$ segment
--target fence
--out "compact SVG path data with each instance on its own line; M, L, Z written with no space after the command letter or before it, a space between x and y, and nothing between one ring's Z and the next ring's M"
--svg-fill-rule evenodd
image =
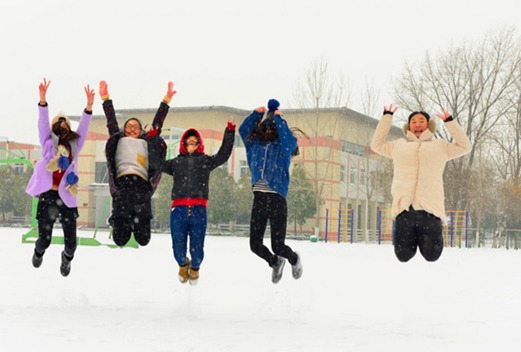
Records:
M469 230L468 226L469 220L469 212L465 210L450 210L446 212L446 222L443 227L443 238L445 246L470 248L469 241ZM378 214L378 243L394 243L394 221L391 216L390 209L379 209Z
M354 229L354 209L326 209L326 214L324 240L325 243L335 238L338 243L343 242L356 242L361 237L356 234L360 231ZM446 222L443 227L443 237L445 246L465 248L471 247L473 243L469 235L469 212L465 210L450 210L446 212ZM394 221L391 216L391 209L379 209L377 215L377 229L376 238L368 242L377 242L378 244L394 242ZM516 249L518 246L519 233L511 237L509 243L514 243Z
M354 209L340 209L331 210L330 214L330 209L326 209L326 220L325 227L324 242L328 242L330 239L330 237L336 237L337 243L343 242L347 242L354 243L354 224L353 220L354 216Z

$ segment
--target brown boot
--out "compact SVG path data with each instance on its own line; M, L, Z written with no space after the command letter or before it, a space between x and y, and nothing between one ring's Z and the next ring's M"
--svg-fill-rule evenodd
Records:
M189 277L189 273L190 261L187 257L187 261L185 265L183 266L179 266L179 281L184 284L188 281Z
M190 285L194 286L197 284L199 277L199 269L196 270L192 268L190 268L189 273L189 279Z

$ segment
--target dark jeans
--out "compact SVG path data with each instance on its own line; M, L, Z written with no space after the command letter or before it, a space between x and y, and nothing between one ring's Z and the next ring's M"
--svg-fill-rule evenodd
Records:
M116 181L116 191L113 197L111 223L113 230L112 237L117 246L125 246L130 239L131 234L134 233L134 237L140 246L144 246L149 243L151 236L151 231L150 222L152 218L152 210L151 206L152 188L149 182L136 175L128 175L120 177Z
M421 210L417 211L410 207L409 211L404 211L397 216L395 220L394 248L397 258L402 262L406 262L415 256L418 246L423 257L428 261L432 262L437 260L441 255L443 248L442 221L437 217L425 211Z
M43 255L45 251L51 244L53 227L56 220L59 219L63 230L64 235L65 253L69 258L73 258L77 246L76 229L76 220L79 215L77 208L70 208L65 205L61 199L57 191L50 190L39 195L36 218L38 221L38 238L35 244L35 250L38 255Z
M204 243L207 224L207 211L205 206L178 206L172 209L170 220L172 242L175 259L180 266L185 266L187 259L188 236L190 239L190 245L191 267L198 270L204 258Z
M298 256L290 247L285 244L287 213L287 206L286 199L282 196L276 193L254 192L254 199L253 203L250 227L250 247L253 253L264 259L270 266L276 265L277 256L287 258L292 263L296 263ZM271 233L271 247L274 253L273 255L268 248L263 243L264 234L266 230L268 219L270 223Z

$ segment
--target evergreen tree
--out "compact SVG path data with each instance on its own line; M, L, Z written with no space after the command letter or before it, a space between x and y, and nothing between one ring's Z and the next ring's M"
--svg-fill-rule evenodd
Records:
M294 229L296 233L297 224L301 225L305 224L307 219L313 217L317 211L315 195L313 191L313 185L308 179L306 173L301 164L296 163L293 168L287 201L288 205L288 220L294 223Z
M228 223L230 221L235 219L235 215L236 213L234 196L235 182L233 178L228 172L226 168L220 167L211 172L210 177L209 202L208 200L207 216L208 222L212 224Z
M159 227L161 231L169 232L170 226L170 222L171 206L172 202L171 195L173 184L173 177L167 174L163 174L160 182L157 188L153 198L154 206L154 221Z
M251 183L251 176L249 171L245 174L239 179L236 189L235 193L236 205L236 220L238 224L248 224L250 223L252 204L253 206L253 195Z

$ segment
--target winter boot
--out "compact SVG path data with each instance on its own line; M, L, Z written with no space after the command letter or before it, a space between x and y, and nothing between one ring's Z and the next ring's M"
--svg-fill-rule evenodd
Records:
M66 277L69 275L71 268L71 264L72 258L68 258L63 250L61 253L61 260L62 258L60 269L62 276Z
M41 266L43 259L43 254L39 255L37 254L36 250L35 250L32 257L32 263L35 268L39 268Z
M277 260L275 265L272 266L273 271L272 272L272 281L275 285L276 284L281 280L285 263L285 259L281 257L277 256L276 255Z
M197 284L199 277L199 269L195 270L197 269L190 268L189 273L189 279L190 285L194 286Z
M300 254L296 252L297 258L297 262L294 264L292 264L292 274L294 279L298 279L302 276L303 270L301 258Z
M190 261L187 257L187 261L185 265L183 266L179 266L179 275L178 277L180 282L184 284L188 282L189 276L189 267Z

